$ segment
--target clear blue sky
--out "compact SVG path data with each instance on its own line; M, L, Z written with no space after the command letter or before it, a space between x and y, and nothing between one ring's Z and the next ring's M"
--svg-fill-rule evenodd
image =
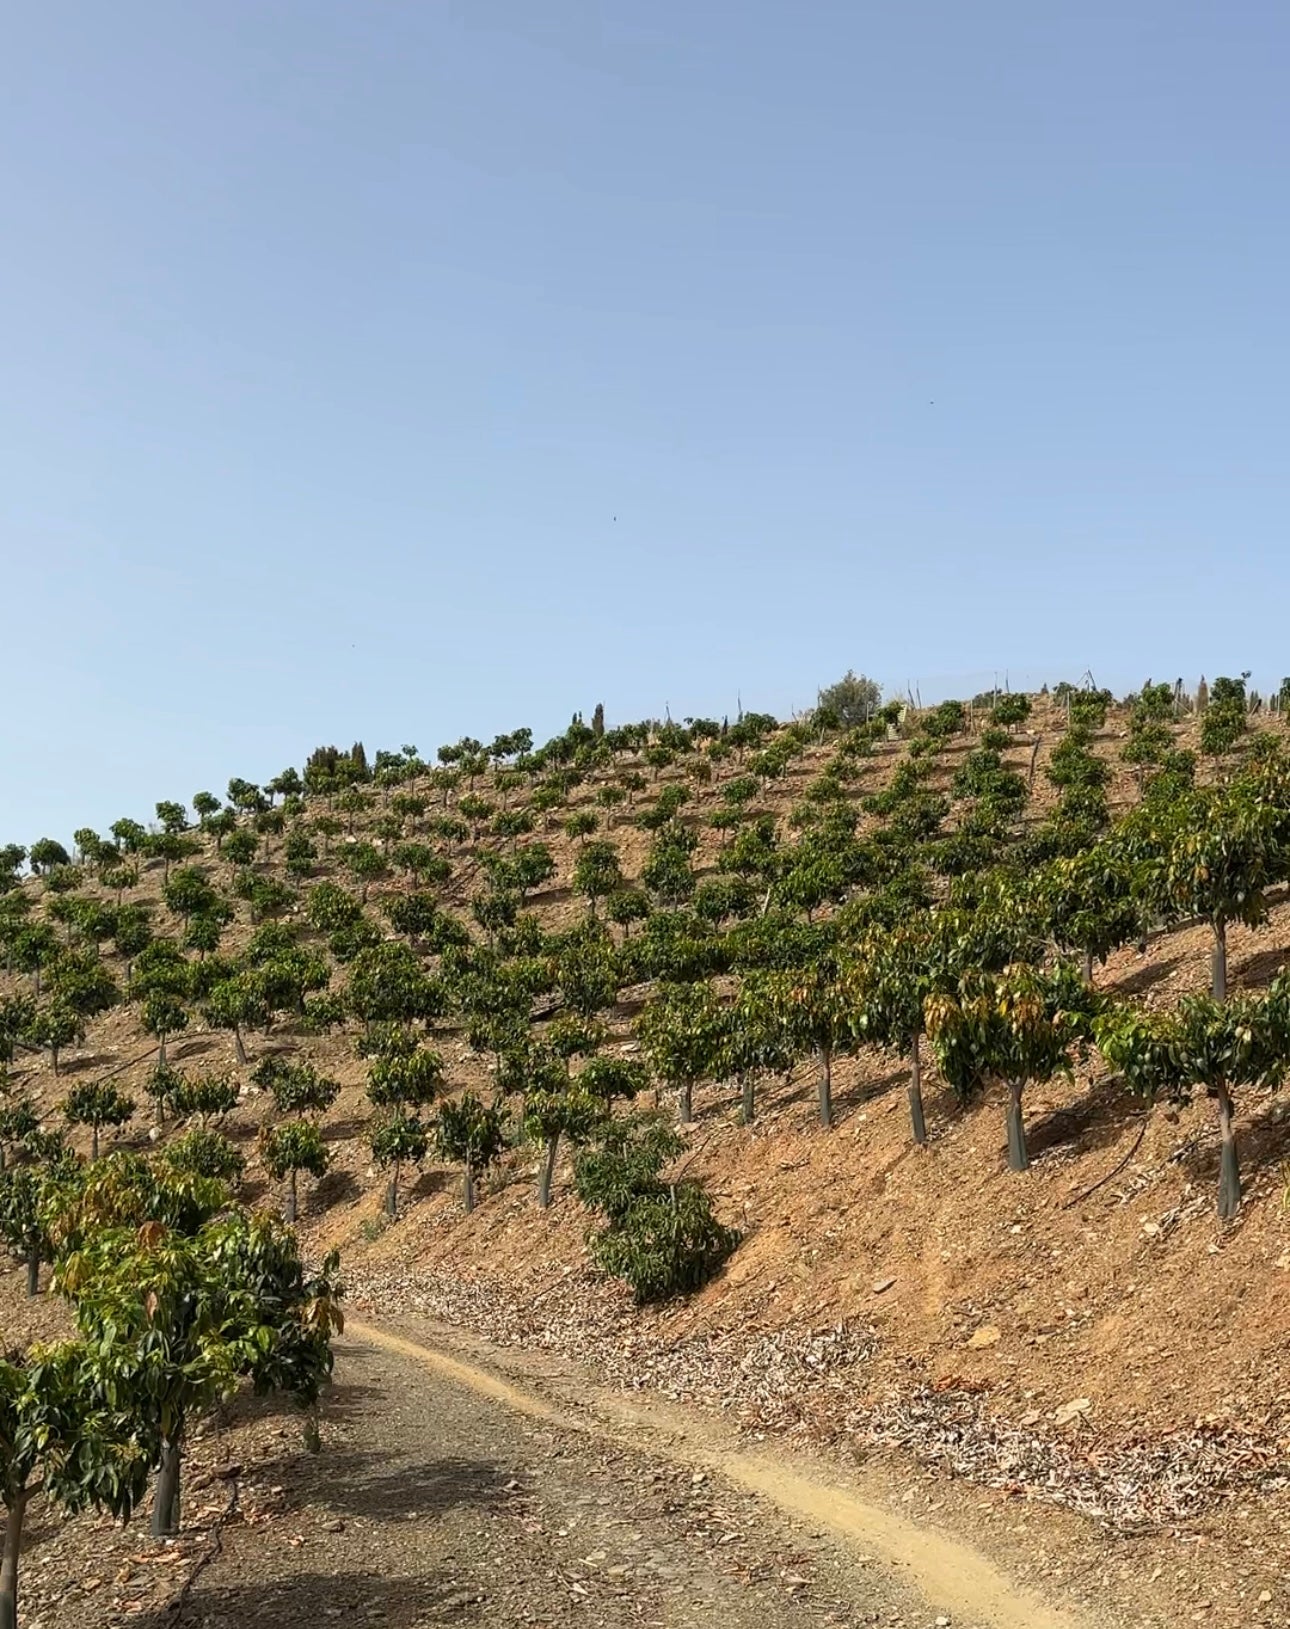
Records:
M569 0L118 0L107 6L47 0L8 10L0 69L0 546L3 562L0 842L151 812L154 799L271 775L321 741L419 745L530 723L541 737L602 699L614 718L799 706L848 665L924 693L991 670L1127 684L1250 667L1265 684L1290 671L1286 337L1290 244L1286 183L1290 12L1270 3L778 0L585 4Z

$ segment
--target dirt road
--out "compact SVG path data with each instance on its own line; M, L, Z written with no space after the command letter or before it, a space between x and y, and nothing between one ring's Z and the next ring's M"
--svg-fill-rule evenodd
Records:
M1012 1592L979 1556L927 1535L923 1554L900 1552L918 1533L892 1516L872 1527L873 1512L844 1492L805 1479L774 1458L732 1452L699 1429L680 1436L626 1398L614 1418L604 1398L564 1399L430 1344L426 1333L352 1326L340 1349L324 1454L313 1458L291 1451L254 1468L255 1481L272 1494L276 1512L269 1523L228 1523L180 1608L124 1618L147 1629L236 1629L255 1623L302 1629L330 1620L413 1629L428 1625L552 1626L575 1622L600 1629L721 1625L723 1629L854 1629L858 1626L1057 1629L1071 1622Z

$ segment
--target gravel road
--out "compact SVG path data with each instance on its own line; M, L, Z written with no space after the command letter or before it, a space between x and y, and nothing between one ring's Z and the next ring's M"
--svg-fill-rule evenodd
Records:
M435 1374L406 1355L349 1338L340 1347L337 1380L328 1408L328 1445L320 1457L284 1454L280 1463L256 1466L257 1480L273 1482L282 1512L266 1525L230 1523L180 1608L132 1618L146 1629L232 1629L263 1622L285 1629L311 1629L328 1620L411 1628L430 1625L661 1627L720 1624L723 1629L800 1629L877 1624L917 1629L951 1621L862 1557L787 1520L765 1502L711 1475L515 1409L452 1378Z

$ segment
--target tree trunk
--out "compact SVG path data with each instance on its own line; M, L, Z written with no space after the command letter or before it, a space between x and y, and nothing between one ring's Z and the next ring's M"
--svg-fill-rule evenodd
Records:
M820 1045L817 1049L817 1059L819 1070L817 1081L818 1107L820 1124L826 1128L832 1127L833 1121L832 1090L832 1053L830 1047Z
M17 1629L18 1585L18 1572L23 1522L28 1494L23 1490L18 1492L12 1505L7 1507L4 1531L3 1550L0 1554L0 1629Z
M474 1211L476 1204L476 1194L474 1174L470 1160L466 1160L464 1170L464 1208L468 1214Z
M288 1186L285 1211L285 1220L288 1225L294 1225L297 1217L297 1172L293 1169L289 1174Z
M686 1081L679 1087L679 1098L678 1109L680 1124L690 1124L693 1119L692 1106L692 1082Z
M1226 1084L1220 1082L1217 1091L1221 1138L1220 1171L1218 1206L1220 1216L1224 1221L1233 1219L1239 1211L1242 1196L1238 1154L1232 1121L1234 1109Z
M51 1049L52 1064L54 1077L58 1078L60 1074L59 1057L60 1048L54 1045Z
M173 1536L178 1533L180 1521L180 1448L176 1442L163 1438L150 1527L151 1535L155 1538Z
M235 1046L235 1052L238 1064L244 1067L249 1063L241 1031L240 1024L235 1024L233 1029Z
M755 1075L750 1071L746 1071L741 1078L741 1123L746 1126L752 1125L755 1118Z
M40 1253L36 1247L32 1247L27 1256L27 1294L29 1298L33 1298L39 1294Z
M91 1162L97 1162L99 1155L99 1129L97 1125L91 1125Z
M158 1059L160 1066L164 1068L167 1063L167 1059L166 1036L164 1031L159 1037Z
M396 1161L393 1170L387 1189L385 1210L388 1217L393 1218L397 1215L399 1172L400 1162Z
M548 1208L551 1202L552 1185L559 1143L559 1132L547 1139L546 1150L539 1174L538 1193L538 1204L540 1208Z
M1094 955L1091 949L1086 948L1083 953L1083 965L1082 969L1084 983L1091 987L1094 983Z
M913 1037L910 1052L910 1078L907 1090L913 1138L917 1145L924 1145L928 1142L922 1096L921 1057L920 1035L916 1033Z
M1225 1001L1227 992L1227 955L1226 922L1220 918L1213 923L1214 944L1212 954L1212 995L1215 1000Z
M1009 1082L1009 1103L1007 1112L1008 1162L1011 1169L1023 1172L1030 1167L1025 1138L1024 1121L1022 1107L1022 1082Z

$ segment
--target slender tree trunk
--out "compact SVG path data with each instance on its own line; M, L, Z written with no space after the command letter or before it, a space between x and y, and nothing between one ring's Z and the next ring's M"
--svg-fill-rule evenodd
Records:
M39 1281L40 1259L39 1250L34 1247L29 1252L27 1258L27 1294L29 1298L33 1298L39 1294Z
M25 1489L18 1492L13 1503L6 1508L3 1549L0 1553L0 1629L17 1629L18 1587L18 1575L22 1530L28 1496Z
M294 1225L297 1217L297 1172L293 1169L289 1174L288 1188L285 1211L285 1220L288 1225Z
M97 1162L99 1155L99 1129L97 1125L91 1125L91 1162Z
M690 1124L693 1120L692 1105L692 1082L686 1081L679 1088L678 1113L680 1124Z
M910 1077L907 1089L913 1139L917 1145L924 1145L928 1142L922 1096L921 1057L920 1033L914 1033L910 1051Z
M51 1047L51 1056L54 1076L58 1078L60 1074L59 1054L60 1048L56 1046Z
M753 1125L755 1117L755 1077L752 1071L746 1071L741 1078L741 1123L746 1126Z
M1009 1103L1007 1112L1008 1162L1011 1169L1023 1172L1029 1168L1029 1159L1026 1145L1022 1101L1022 1083L1018 1081L1009 1081Z
M551 1202L552 1185L559 1143L559 1132L547 1139L545 1155L539 1173L538 1194L537 1194L539 1208L548 1208Z
M1238 1154L1233 1125L1233 1105L1226 1084L1219 1082L1216 1092L1218 1103L1221 1136L1220 1175L1218 1205L1220 1217L1224 1220L1232 1220L1239 1211L1242 1196Z
M399 1174L401 1162L395 1161L392 1174L387 1190L386 1201L386 1213L391 1219L397 1215Z
M235 1052L238 1064L245 1067L248 1061L240 1024L235 1024L233 1028L235 1047Z
M466 1159L464 1170L464 1208L468 1214L474 1211L476 1204L476 1192L474 1175L470 1159Z
M178 1533L180 1521L180 1449L177 1442L163 1438L150 1527L151 1535L156 1538L173 1536Z
M1084 983L1091 987L1094 983L1094 955L1092 949L1086 948L1083 952L1083 964L1082 969Z
M164 1068L167 1064L167 1054L166 1035L163 1031L159 1038L159 1052L158 1059L160 1066Z
M1227 952L1226 921L1218 918L1213 924L1214 943L1212 953L1212 995L1215 1000L1225 1001L1227 993Z
M817 1080L818 1108L820 1124L826 1128L832 1127L833 1121L832 1092L832 1050L826 1046L819 1046L817 1050L818 1073Z

